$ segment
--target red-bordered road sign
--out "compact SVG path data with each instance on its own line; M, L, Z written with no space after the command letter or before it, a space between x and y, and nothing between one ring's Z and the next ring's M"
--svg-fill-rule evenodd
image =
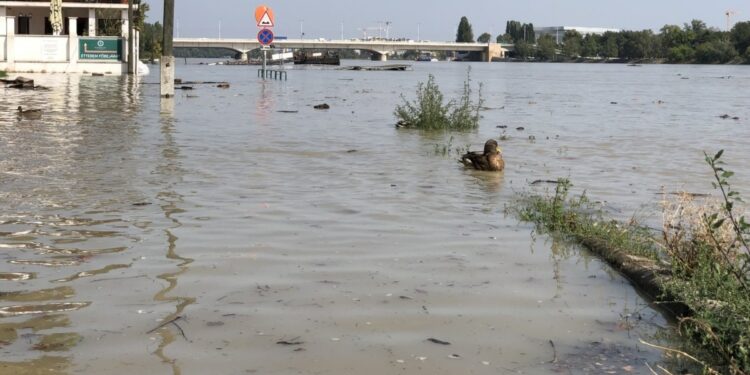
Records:
M257 39L260 44L264 46L268 46L269 45L273 42L274 38L274 36L273 32L269 29L263 28L265 29L260 30L257 35Z
M258 27L267 28L273 27L275 23L275 19L274 14L272 9L264 5L260 5L255 10L255 17Z

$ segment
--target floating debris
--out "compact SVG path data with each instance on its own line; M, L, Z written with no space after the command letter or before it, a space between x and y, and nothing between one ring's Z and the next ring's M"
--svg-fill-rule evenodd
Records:
M51 303L36 305L11 306L0 308L0 318L13 316L37 314L41 314L55 312L63 312L77 310L89 306L91 302L74 302L70 303Z
M316 109L321 110L325 110L330 109L330 106L326 103L322 103L324 104L319 104L314 106L313 108Z
M437 344L442 345L451 345L451 343L446 341L441 340L434 338L428 338L427 341Z
M289 346L293 346L305 344L304 343L303 341L285 340L281 340L276 342L276 344L280 345Z
M339 68L340 70L363 71L403 71L410 70L411 65L403 64L392 64L388 65L363 66L348 66Z
M0 281L22 281L31 279L36 278L36 274L34 273L19 272L15 273L0 273Z
M33 79L23 77L19 76L12 80L0 79L0 81L8 85L7 88L24 89L35 89L36 87Z

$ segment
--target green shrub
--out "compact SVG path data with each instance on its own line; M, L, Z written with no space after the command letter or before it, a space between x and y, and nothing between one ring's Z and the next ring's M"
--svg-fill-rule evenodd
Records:
M394 114L399 120L399 124L403 126L429 130L469 130L478 128L479 118L479 111L483 102L481 95L481 83L476 104L472 100L472 94L470 74L469 68L461 97L458 101L452 100L445 104L443 95L435 81L434 76L430 74L426 83L418 83L415 102L410 102L402 95L404 103L396 107Z
M3 78L7 76L7 74L4 70L0 70L0 78Z
M680 303L687 307L688 315L680 317L677 330L686 340L686 345L696 352L706 374L724 374L738 375L750 373L750 226L739 205L742 201L738 192L732 189L728 180L735 174L726 169L721 159L722 151L713 156L706 155L706 160L714 174L714 186L719 192L719 199L701 198L686 193L663 203L663 227L660 234L631 220L626 223L606 219L583 195L577 198L568 198L569 180L559 179L553 196L525 195L511 208L521 220L535 223L539 229L589 247L593 244L597 247L605 249L604 256L621 251L631 255L643 256L656 260L661 267L666 267L658 276L663 301Z
M721 151L713 156L706 155L706 161L712 169L715 181L712 185L720 192L720 199L696 201L684 197L666 208L663 234L665 251L669 254L674 277L665 284L669 292L694 311L692 316L681 318L679 326L680 332L695 341L716 364L729 374L747 374L750 370L750 227L738 206L742 201L738 192L732 189L729 180L735 173L725 169Z
M691 62L695 57L695 50L691 46L687 45L682 45L670 48L668 51L668 58L669 62L678 63L684 63Z

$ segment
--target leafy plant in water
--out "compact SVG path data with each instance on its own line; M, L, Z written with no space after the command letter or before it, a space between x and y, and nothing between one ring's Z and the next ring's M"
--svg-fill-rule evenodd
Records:
M455 137L451 136L447 144L440 144L436 143L434 146L434 154L442 156L449 156L450 154L454 154L458 156L465 154L469 149L469 145L461 146L454 146L452 142L453 142L454 138Z
M433 130L470 130L478 127L479 119L479 111L483 103L481 92L482 84L479 85L478 98L476 104L471 99L472 94L470 72L470 68L467 72L467 78L464 84L462 97L457 101L452 100L445 104L443 95L435 81L435 77L430 74L426 83L418 83L415 102L410 102L402 95L404 103L396 107L394 114L403 125L420 129Z
M742 200L739 193L733 190L729 181L734 173L726 169L722 160L723 150L712 156L705 154L705 161L711 167L714 177L713 187L720 192L720 200L714 203L708 202L676 205L671 209L683 218L679 221L665 221L665 246L673 265L673 279L666 283L667 288L693 311L693 315L680 319L679 330L696 342L704 352L730 374L747 374L750 370L750 280L750 248L748 244L750 228L738 205Z

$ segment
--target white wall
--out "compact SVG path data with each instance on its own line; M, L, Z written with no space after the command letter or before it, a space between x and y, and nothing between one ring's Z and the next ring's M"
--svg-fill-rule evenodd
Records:
M68 36L44 36L16 35L15 40L15 61L20 62L66 62L68 59Z
M5 59L5 52L6 46L5 40L6 42L6 38L4 35L0 35L0 61L4 61Z

